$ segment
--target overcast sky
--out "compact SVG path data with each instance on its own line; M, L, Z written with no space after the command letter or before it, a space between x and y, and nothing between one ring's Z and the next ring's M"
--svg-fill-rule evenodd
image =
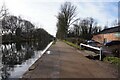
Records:
M118 0L100 0L0 0L0 8L4 2L6 6L11 15L20 16L25 19L29 20L34 24L37 26L41 27L48 31L50 34L55 35L56 33L56 24L57 20L55 16L57 16L58 13L60 9L60 5L64 3L65 1L69 1L73 3L76 7L77 5L77 17L85 18L86 17L92 17L97 20L98 24L102 26L107 25L111 27L114 20L118 19Z

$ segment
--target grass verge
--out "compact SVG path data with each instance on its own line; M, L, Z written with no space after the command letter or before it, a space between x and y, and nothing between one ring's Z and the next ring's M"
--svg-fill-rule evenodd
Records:
M67 43L67 44L80 50L81 50L80 46L77 45L71 42L64 40L62 41L66 43Z
M120 67L120 58L116 57L106 57L102 60L104 61L112 64L119 65ZM80 50L85 50L81 48L79 48L81 47L71 42L64 40L62 41L65 42L67 44Z
M103 60L103 61L111 63L111 64L120 65L120 58L116 57L105 57Z

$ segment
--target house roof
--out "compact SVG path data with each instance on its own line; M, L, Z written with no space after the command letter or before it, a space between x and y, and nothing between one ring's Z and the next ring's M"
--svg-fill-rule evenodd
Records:
M117 27L113 27L102 30L99 34L103 34L116 32L120 32L120 26L115 26Z

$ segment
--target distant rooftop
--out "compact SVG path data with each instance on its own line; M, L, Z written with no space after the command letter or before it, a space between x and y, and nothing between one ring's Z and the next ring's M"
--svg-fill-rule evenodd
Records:
M101 34L111 33L116 32L120 32L120 26L115 26L117 27L113 27L102 30L100 33Z

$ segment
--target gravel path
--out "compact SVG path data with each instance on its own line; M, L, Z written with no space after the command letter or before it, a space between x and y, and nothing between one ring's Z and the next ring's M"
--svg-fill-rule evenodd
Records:
M83 55L84 53L83 51L79 51L76 49L70 46L63 42L59 41L57 41L56 44L52 45L49 49L48 52L45 53L40 59L35 62L23 76L23 78L117 78L117 69L115 69L111 67L113 65L106 63L100 61L92 60L91 60L87 58Z

